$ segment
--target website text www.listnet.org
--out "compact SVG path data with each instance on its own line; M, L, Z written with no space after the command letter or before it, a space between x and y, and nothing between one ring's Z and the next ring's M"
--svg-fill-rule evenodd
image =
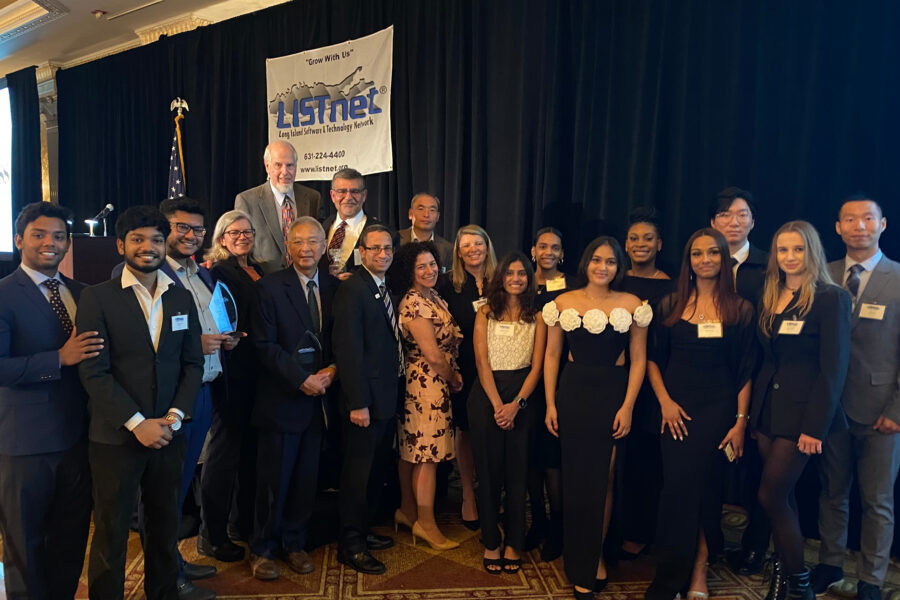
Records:
M317 166L303 167L298 167L298 171L302 173L333 173L343 169L348 168L348 165L326 166L328 165L315 165Z

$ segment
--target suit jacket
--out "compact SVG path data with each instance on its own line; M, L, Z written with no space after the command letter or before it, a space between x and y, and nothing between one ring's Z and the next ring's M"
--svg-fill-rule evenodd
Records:
M353 272L357 270L361 267L361 263L356 260L356 253L353 251L341 271L349 272ZM365 212L366 221L363 226L363 230L372 225L379 224L383 224L379 219ZM336 219L336 215L331 215L324 221L323 226L326 233L326 245L329 232ZM326 252L320 260L318 267L322 271L329 272L328 256Z
M760 331L758 336L763 350L763 361L754 382L751 421L758 428L763 404L770 403L772 416L769 434L796 438L802 433L822 441L827 433L847 428L846 418L840 407L840 399L846 378L849 360L850 344L851 299L849 293L835 285L820 285L815 292L812 308L809 313L801 317L793 302L774 320L772 337L767 337ZM778 334L782 321L796 318L805 322L799 335Z
M453 244L445 239L435 234L432 241L435 245L438 251L440 264L442 272L447 272L451 270L453 257ZM398 231L399 242L401 246L410 243L412 239L412 227Z
M877 264L853 311L852 320L849 369L842 399L844 409L851 420L870 426L882 415L900 423L900 264L884 256ZM883 320L860 318L861 304L874 304L886 306ZM836 283L842 284L846 276L843 259L829 264L829 270Z
M236 197L234 208L245 212L249 215L256 232L254 247L256 254L265 273L271 273L287 266L285 259L286 251L283 232L272 189L269 180L262 184L239 193ZM310 216L320 219L321 194L316 190L295 182L293 186L295 206L295 218L302 216Z
M322 329L318 337L322 348L313 365L306 363L298 350L315 347L309 337L314 331L305 289L292 266L260 279L257 309L252 320L252 336L264 373L257 381L257 394L253 414L253 425L267 430L283 432L301 432L306 430L315 410L321 410L321 399L305 395L300 388L307 377L331 362L331 337L333 321L332 304L339 281L321 269L318 276Z
M386 419L395 415L398 402L398 380L400 361L398 343L382 298L373 278L365 268L361 268L339 286L334 298L334 320L332 340L332 348L337 364L340 381L339 404L343 413L347 414L351 410L369 407L371 419ZM394 304L395 315L398 307Z
M98 443L121 445L134 438L123 425L138 411L148 418L164 417L169 408L177 408L189 417L201 384L203 372L203 358L200 338L201 330L192 294L174 284L162 294L163 324L157 350L154 351L146 320L133 290L121 287L121 279L117 278L86 289L82 293L76 320L78 331L96 330L105 341L104 348L97 357L83 361L79 365L80 378L88 394L90 415L89 438ZM172 332L172 317L176 315L188 315L188 328Z
M0 281L0 455L32 455L66 450L85 437L87 422L87 397L79 381L76 366L60 367L58 351L68 338L55 312L33 281L22 269L18 269ZM77 304L85 285L62 276Z
M768 254L751 244L747 259L738 267L736 277L736 290L740 296L756 307L761 296L765 282L765 275L768 262Z

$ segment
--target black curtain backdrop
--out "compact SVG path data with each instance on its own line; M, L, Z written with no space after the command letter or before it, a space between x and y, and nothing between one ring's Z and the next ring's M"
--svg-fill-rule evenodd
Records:
M5 76L9 93L12 129L11 191L13 220L25 204L42 201L40 124L39 103L36 78L36 67L32 66ZM13 261L0 261L0 275L4 275L14 269L18 263L18 252L14 251Z
M806 218L818 227L832 259L843 250L833 228L836 200L861 188L880 201L889 217L897 214L900 107L900 2L783 2L779 0L491 0L299 0L200 29L58 73L61 201L88 218L109 201L120 210L135 204L155 203L164 197L172 129L169 102L178 95L191 104L184 125L187 193L208 203L213 219L233 205L234 194L265 180L261 156L267 140L264 59L358 38L393 24L395 31L392 118L395 172L368 176L368 210L395 226L405 227L409 199L415 191L430 189L444 200L441 230L450 239L458 226L472 221L486 226L500 252L529 245L534 229L549 224L563 229L572 264L587 240L603 232L622 237L630 208L652 204L663 211L666 261L677 263L683 241L697 228L708 223L707 206L716 191L729 184L752 190L759 204L754 243L767 248L773 230L787 219ZM884 235L883 246L889 255L900 256L898 236ZM327 182L315 183L327 201Z

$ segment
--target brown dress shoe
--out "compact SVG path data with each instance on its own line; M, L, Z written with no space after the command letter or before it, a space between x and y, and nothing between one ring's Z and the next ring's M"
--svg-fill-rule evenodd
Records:
M294 571L301 574L307 574L313 572L315 568L313 563L307 552L301 550L297 552L291 552L287 554L286 561L289 567Z
M252 574L257 580L267 581L276 579L280 576L279 568L276 562L269 558L252 554L250 556L250 565Z

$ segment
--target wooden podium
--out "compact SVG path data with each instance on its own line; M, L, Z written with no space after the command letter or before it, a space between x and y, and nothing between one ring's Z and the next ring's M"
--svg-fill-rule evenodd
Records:
M71 240L71 247L58 268L61 273L77 281L91 285L107 281L114 266L123 261L122 257L118 254L115 237L94 237L74 235Z

